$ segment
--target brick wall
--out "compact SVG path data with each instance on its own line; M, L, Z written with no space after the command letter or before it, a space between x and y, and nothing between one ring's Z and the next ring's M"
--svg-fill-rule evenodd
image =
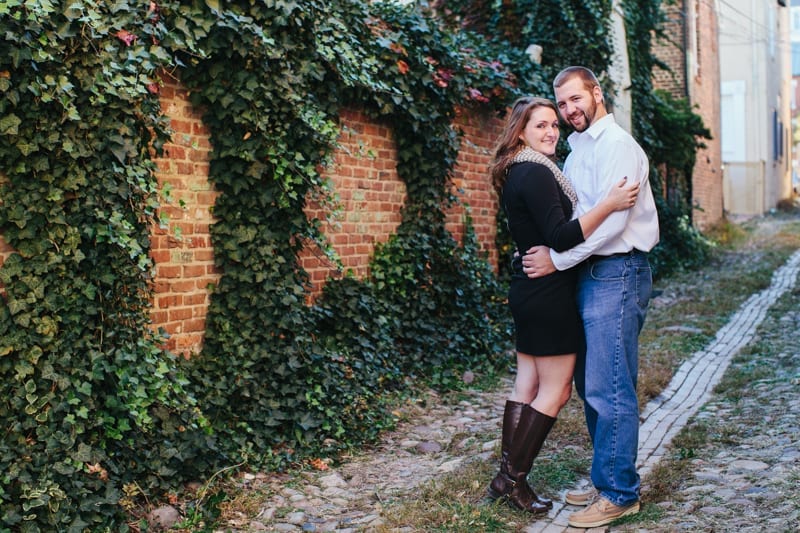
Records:
M705 125L711 132L713 139L704 141L706 148L698 151L693 176L693 203L702 210L694 210L693 219L699 228L705 228L721 220L724 216L723 200L721 137L720 84L720 72L718 42L718 22L713 2L697 1L696 5L698 22L698 74L692 79L692 104L696 106L695 112L702 117Z
M341 260L344 271L350 271L360 278L368 275L368 264L376 244L386 242L401 222L400 210L405 202L405 185L396 173L396 151L390 127L372 122L363 112L344 109L341 113L342 131L333 163L326 173L338 197L341 213L323 227L326 236ZM462 114L455 125L465 132L454 173L453 182L460 202L446 213L446 228L460 241L464 232L464 212L468 209L481 247L493 266L497 266L497 254L494 244L498 203L488 171L493 145L502 127L502 121L493 118ZM313 287L312 296L317 294L328 278L335 278L342 275L316 247L310 247L300 258L301 265L310 275ZM325 213L312 204L305 212L324 221Z
M2 239L2 236L0 236L0 266L2 266L6 259L13 253L13 249ZM2 285L0 285L0 289L2 289Z
M2 266L7 258L13 253L13 249L3 240L3 236L0 234L0 266ZM0 168L0 182L5 182L5 176ZM2 285L0 282L0 293L2 290ZM2 200L0 197L0 203Z
M492 184L489 168L495 144L500 135L504 122L496 118L472 114L462 114L456 124L464 133L458 158L454 171L454 182L460 202L467 208L459 207L450 210L447 219L447 229L459 239L463 236L465 208L469 212L475 232L481 245L481 250L487 253L489 262L497 269L498 261L497 249L495 245L497 222L498 199Z
M190 105L185 89L175 83L167 83L161 90L162 106L174 132L171 142L167 143L162 157L156 158L158 183L169 187L171 199L161 209L169 218L168 228L153 228L151 236L151 254L156 267L151 315L154 326L169 333L168 350L188 356L199 351L202 345L210 291L221 275L214 266L209 230L215 219L211 213L217 194L208 182L210 146L208 130L202 124L201 112ZM339 199L340 213L322 228L346 270L361 278L368 274L368 263L376 243L385 242L395 231L400 222L400 210L405 200L405 186L396 173L396 152L390 128L371 120L358 110L343 110L341 114L342 133L340 143L327 174ZM497 200L487 170L493 146L502 126L502 120L463 113L455 124L465 132L453 179L461 203L447 212L447 228L459 239L463 236L465 204L469 207L478 240L493 266L497 265L495 240ZM318 294L327 279L342 274L317 250L310 246L299 258L301 266L309 272L312 283L312 296ZM0 266L13 251L0 237ZM325 219L318 207L310 205L306 214Z
M152 317L155 326L164 328L171 335L167 348L187 356L201 349L209 296L208 288L218 280L219 274L215 269L208 231L213 219L211 211L216 195L208 183L208 165L209 151L208 133L202 125L200 112L190 107L183 89L176 85L169 85L162 91L162 104L175 132L171 143L166 146L164 156L157 160L159 183L171 185L173 201L166 209L171 221L169 230L154 230L152 254L157 266ZM326 173L338 198L339 213L323 226L323 232L340 259L345 271L351 271L358 279L368 275L368 264L377 243L385 242L395 231L401 220L400 210L406 198L405 186L396 173L396 151L390 127L373 121L357 109L341 111L341 133L338 148ZM464 114L456 123L465 133L454 174L454 180L461 202L468 204L479 242L495 268L498 260L495 245L497 200L487 171L493 146L503 122L495 118ZM309 273L312 285L311 298L317 295L329 277L336 278L342 274L316 247L310 246L299 257L300 265ZM460 240L463 230L463 205L452 208L447 214L447 228ZM326 214L311 201L305 213L325 221Z
M384 242L394 233L401 220L400 210L405 201L406 190L395 169L396 151L389 127L371 122L365 114L352 110L345 110L341 112L342 130L339 140L340 148L336 151L333 163L327 171L327 177L332 181L334 192L338 195L340 214L322 229L341 261L345 272L352 271L359 279L367 275L367 265L376 244ZM329 277L338 277L341 273L314 247L306 250L300 257L300 264L309 274L316 294ZM324 220L327 215L315 205L311 205L306 211L308 216Z
M670 67L671 73L656 67L653 72L654 88L667 90L677 98L688 98L705 125L711 132L713 139L703 141L707 147L698 151L692 179L692 204L698 208L693 211L693 223L702 230L723 218L723 211L720 107L719 84L718 23L713 3L700 0L685 0L676 4L662 5L667 21L664 28L667 37L656 41L653 48L654 55ZM688 48L689 60L684 47Z
M208 140L209 134L202 122L201 113L188 103L186 91L176 83L164 85L161 92L162 109L170 119L174 133L170 142L165 145L163 156L157 159L157 179L162 188L169 185L171 201L161 209L169 218L168 229L152 228L151 254L156 266L155 293L151 315L155 327L160 327L169 333L168 348L176 353L187 354L198 351L202 344L209 297L209 288L217 282L219 275L214 266L213 250L210 242L209 227L214 221L212 210L217 194L208 182L210 145Z
M678 2L679 5L662 3L662 8L665 18L664 31L666 38L657 39L653 41L653 54L671 69L668 71L655 66L653 74L653 83L655 88L669 91L674 97L686 97L686 59L683 48L684 44L684 20L682 2Z

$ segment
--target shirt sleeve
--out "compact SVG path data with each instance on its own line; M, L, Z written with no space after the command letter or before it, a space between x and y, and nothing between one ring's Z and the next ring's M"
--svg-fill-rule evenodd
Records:
M597 173L598 178L597 182L602 189L602 194L595 201L599 202L618 181L627 176L630 184L641 180L640 163L637 150L624 139L619 139L609 143L598 143L595 149L604 154L614 154L614 156L598 158ZM593 254L607 243L619 237L625 229L631 214L631 208L623 211L616 211L610 214L584 242L568 250L561 250L551 249L551 258L555 267L559 270L566 270L578 264Z
M525 184L520 188L520 192L530 214L541 233L546 245L555 250L561 251L566 250L584 241L582 230L577 220L571 220L564 211L559 187L553 173L543 165L537 164L525 164L525 179L520 181Z

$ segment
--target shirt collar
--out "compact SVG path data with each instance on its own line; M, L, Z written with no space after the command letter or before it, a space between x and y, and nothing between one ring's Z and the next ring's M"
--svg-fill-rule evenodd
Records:
M595 140L612 124L615 122L612 112L599 119L588 128L582 132L575 131L569 135L567 139L570 145L577 141L581 138L590 137Z

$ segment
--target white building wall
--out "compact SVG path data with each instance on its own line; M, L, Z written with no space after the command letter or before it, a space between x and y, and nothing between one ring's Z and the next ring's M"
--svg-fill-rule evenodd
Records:
M725 209L732 214L761 214L776 206L779 200L790 196L790 126L791 76L790 71L789 8L780 6L776 0L726 0L719 3L720 27L721 108Z
M627 49L627 39L623 13L620 4L620 0L613 0L611 17L612 21L613 44L614 50L609 70L610 76L614 83L615 91L612 110L616 122L628 132L632 134L632 107L630 67Z

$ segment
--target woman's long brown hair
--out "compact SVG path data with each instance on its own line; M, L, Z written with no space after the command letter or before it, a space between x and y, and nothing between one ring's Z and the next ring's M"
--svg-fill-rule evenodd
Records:
M558 117L558 112L554 103L548 99L539 97L525 96L517 99L513 105L504 129L500 137L496 147L493 161L490 168L494 187L498 195L501 195L506 178L506 170L511 160L523 146L523 142L520 138L530 118L532 111L540 107L547 107L553 110Z

